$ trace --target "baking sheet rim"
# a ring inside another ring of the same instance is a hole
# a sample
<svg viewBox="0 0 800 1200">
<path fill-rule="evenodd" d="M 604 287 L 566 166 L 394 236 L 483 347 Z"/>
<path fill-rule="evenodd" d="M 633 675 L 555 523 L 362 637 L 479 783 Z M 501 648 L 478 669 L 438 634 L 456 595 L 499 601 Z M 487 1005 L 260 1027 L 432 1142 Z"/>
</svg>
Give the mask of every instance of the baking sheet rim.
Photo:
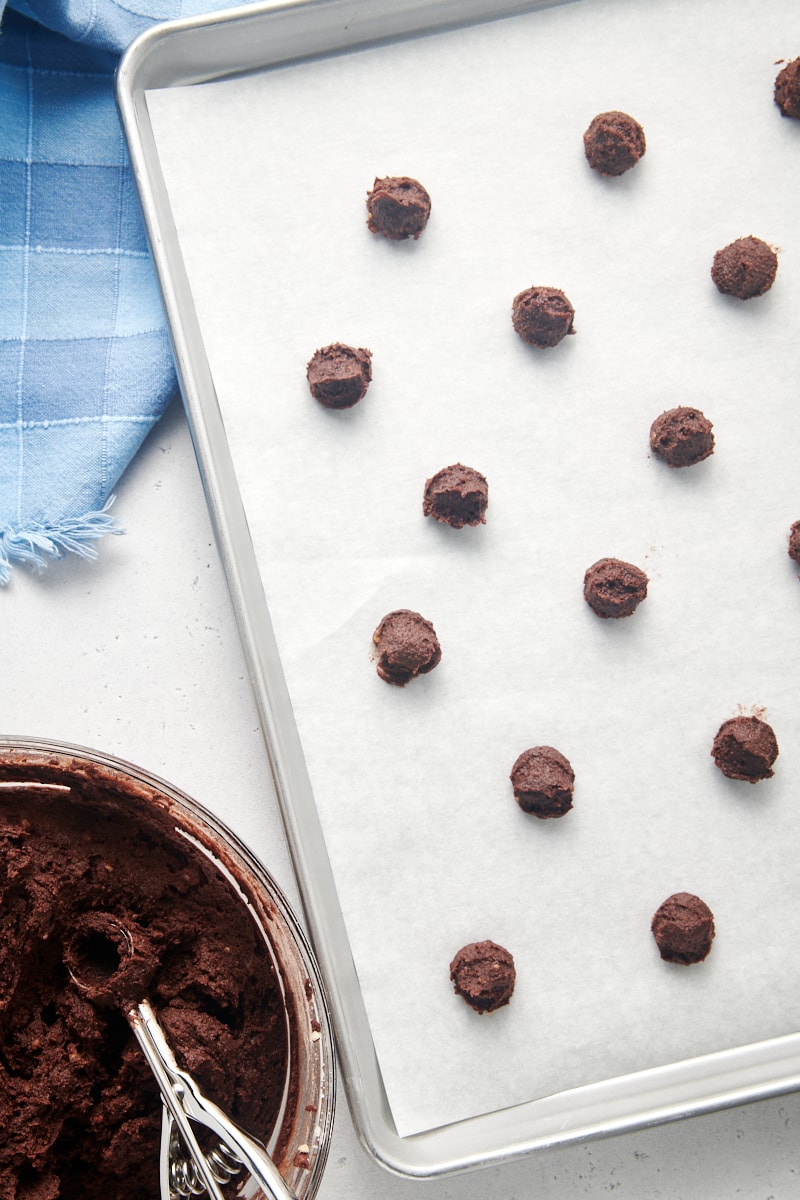
<svg viewBox="0 0 800 1200">
<path fill-rule="evenodd" d="M 297 0 L 290 4 L 267 2 L 198 18 L 164 23 L 137 38 L 124 57 L 117 73 L 117 97 L 167 313 L 180 384 L 208 506 L 251 678 L 305 913 L 331 998 L 344 1085 L 358 1134 L 373 1158 L 395 1174 L 423 1178 L 476 1168 L 553 1146 L 607 1136 L 800 1089 L 800 1034 L 791 1034 L 592 1084 L 404 1138 L 397 1136 L 385 1093 L 288 696 L 242 503 L 164 184 L 147 109 L 147 88 L 180 86 L 229 74 L 240 50 L 244 70 L 313 54 L 350 49 L 381 36 L 395 37 L 403 25 L 406 35 L 481 19 L 491 18 L 543 6 L 541 0 L 490 7 L 471 0 L 434 0 L 422 6 L 415 0 L 375 1 L 368 21 L 354 27 L 344 18 L 355 13 L 351 0 Z M 255 63 L 252 30 L 284 22 L 274 59 L 259 52 Z"/>
</svg>

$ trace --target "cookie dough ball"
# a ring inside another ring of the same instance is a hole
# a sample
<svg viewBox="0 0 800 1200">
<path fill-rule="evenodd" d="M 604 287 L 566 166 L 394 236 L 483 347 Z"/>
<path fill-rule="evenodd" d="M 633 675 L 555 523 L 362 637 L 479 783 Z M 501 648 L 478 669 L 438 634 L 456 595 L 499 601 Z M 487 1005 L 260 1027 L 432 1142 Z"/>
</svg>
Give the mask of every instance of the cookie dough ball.
<svg viewBox="0 0 800 1200">
<path fill-rule="evenodd" d="M 672 963 L 687 965 L 703 961 L 710 951 L 715 932 L 713 913 L 702 899 L 690 893 L 680 892 L 670 896 L 661 904 L 652 919 L 651 928 L 662 959 Z"/>
<path fill-rule="evenodd" d="M 789 535 L 788 544 L 788 555 L 795 561 L 800 563 L 800 519 L 792 524 Z"/>
<path fill-rule="evenodd" d="M 552 746 L 536 746 L 523 751 L 514 763 L 510 777 L 515 799 L 523 810 L 541 819 L 561 817 L 573 807 L 574 772 L 567 758 Z"/>
<path fill-rule="evenodd" d="M 584 598 L 596 615 L 602 618 L 620 618 L 630 616 L 647 596 L 648 577 L 642 570 L 634 565 L 614 558 L 602 558 L 588 568 L 584 577 Z"/>
<path fill-rule="evenodd" d="M 744 300 L 761 296 L 771 288 L 777 273 L 778 259 L 774 250 L 758 237 L 750 236 L 738 239 L 716 252 L 711 269 L 712 280 L 721 293 Z"/>
<path fill-rule="evenodd" d="M 772 777 L 774 773 L 772 767 L 779 753 L 778 743 L 772 727 L 760 718 L 740 716 L 724 721 L 715 736 L 711 752 L 717 766 L 727 778 L 754 783 Z"/>
<path fill-rule="evenodd" d="M 680 406 L 662 413 L 652 424 L 650 431 L 650 444 L 652 452 L 672 468 L 691 466 L 704 460 L 714 452 L 713 425 L 700 410 L 692 407 Z"/>
<path fill-rule="evenodd" d="M 432 623 L 418 613 L 410 610 L 403 609 L 390 612 L 382 620 L 373 635 L 373 641 L 378 650 L 377 673 L 385 682 L 398 686 L 404 686 L 410 679 L 429 672 L 434 669 L 441 659 L 441 648 Z"/>
<path fill-rule="evenodd" d="M 590 166 L 601 174 L 607 176 L 620 176 L 636 165 L 645 153 L 646 145 L 644 132 L 640 124 L 628 114 L 618 111 L 607 111 L 594 117 L 583 136 L 585 154 Z"/>
<path fill-rule="evenodd" d="M 508 1004 L 514 990 L 516 975 L 513 957 L 507 949 L 489 940 L 464 945 L 455 956 L 450 965 L 450 977 L 454 984 L 454 991 L 463 997 L 467 1004 L 479 1013 L 491 1012 Z"/>
<path fill-rule="evenodd" d="M 486 478 L 475 469 L 457 463 L 444 468 L 426 481 L 423 497 L 423 514 L 457 529 L 462 528 L 466 525 L 474 527 L 484 523 L 488 500 L 488 486 Z"/>
<path fill-rule="evenodd" d="M 800 56 L 783 67 L 776 77 L 774 91 L 774 99 L 782 115 L 791 118 L 800 119 Z"/>
<path fill-rule="evenodd" d="M 361 348 L 357 349 L 340 343 L 335 343 L 315 351 L 307 366 L 307 377 L 312 396 L 324 407 L 332 409 L 344 409 L 351 408 L 364 397 L 372 377 L 371 351 Z"/>
<path fill-rule="evenodd" d="M 367 224 L 370 231 L 394 242 L 410 238 L 417 240 L 427 225 L 431 209 L 431 200 L 427 191 L 417 180 L 407 177 L 375 178 L 372 190 L 367 193 Z"/>
<path fill-rule="evenodd" d="M 550 287 L 534 286 L 521 291 L 514 299 L 512 305 L 512 321 L 514 328 L 523 341 L 539 348 L 550 348 L 555 346 L 568 334 L 573 334 L 574 308 L 562 290 Z"/>
</svg>

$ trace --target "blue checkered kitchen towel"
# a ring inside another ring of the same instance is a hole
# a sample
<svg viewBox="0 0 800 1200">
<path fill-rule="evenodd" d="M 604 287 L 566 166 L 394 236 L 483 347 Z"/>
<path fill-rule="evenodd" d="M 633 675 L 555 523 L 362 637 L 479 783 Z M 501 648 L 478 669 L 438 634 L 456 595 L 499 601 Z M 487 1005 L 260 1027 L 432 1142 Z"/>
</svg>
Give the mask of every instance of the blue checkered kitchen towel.
<svg viewBox="0 0 800 1200">
<path fill-rule="evenodd" d="M 156 21 L 226 7 L 223 0 L 11 0 L 0 0 L 0 583 L 8 582 L 12 563 L 24 561 L 38 568 L 70 551 L 94 558 L 96 538 L 121 529 L 108 510 L 117 480 L 174 393 L 176 383 L 163 310 L 115 103 L 113 74 L 120 56 L 136 35 Z"/>
</svg>

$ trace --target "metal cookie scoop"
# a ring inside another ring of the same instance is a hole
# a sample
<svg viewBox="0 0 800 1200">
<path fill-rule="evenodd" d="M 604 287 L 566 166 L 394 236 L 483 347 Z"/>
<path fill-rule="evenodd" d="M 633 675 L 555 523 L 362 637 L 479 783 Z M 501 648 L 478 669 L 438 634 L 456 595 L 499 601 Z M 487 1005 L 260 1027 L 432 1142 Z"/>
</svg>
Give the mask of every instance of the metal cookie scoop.
<svg viewBox="0 0 800 1200">
<path fill-rule="evenodd" d="M 159 1087 L 164 1105 L 160 1164 L 161 1200 L 175 1200 L 176 1196 L 200 1195 L 205 1189 L 214 1200 L 225 1200 L 219 1187 L 244 1168 L 269 1200 L 295 1200 L 275 1166 L 262 1145 L 243 1131 L 212 1102 L 205 1097 L 191 1076 L 179 1068 L 149 1003 L 144 999 L 125 1014 Z M 199 1145 L 195 1132 L 196 1124 L 212 1131 L 220 1141 L 217 1149 L 206 1155 Z M 183 1155 L 181 1141 L 189 1154 L 189 1160 Z"/>
<path fill-rule="evenodd" d="M 191 1075 L 180 1068 L 147 999 L 133 1003 L 125 999 L 134 980 L 139 986 L 147 975 L 147 964 L 139 965 L 133 953 L 134 940 L 130 932 L 107 914 L 89 913 L 65 948 L 65 963 L 75 985 L 91 999 L 106 1004 L 116 1002 L 126 1018 L 160 1090 L 163 1106 L 160 1157 L 160 1200 L 173 1200 L 207 1193 L 214 1200 L 226 1200 L 220 1187 L 245 1170 L 267 1200 L 296 1200 L 264 1147 L 231 1120 L 218 1106 L 206 1098 Z M 199 1127 L 213 1132 L 219 1144 L 206 1154 L 196 1137 Z M 258 1195 L 250 1189 L 247 1196 Z"/>
</svg>

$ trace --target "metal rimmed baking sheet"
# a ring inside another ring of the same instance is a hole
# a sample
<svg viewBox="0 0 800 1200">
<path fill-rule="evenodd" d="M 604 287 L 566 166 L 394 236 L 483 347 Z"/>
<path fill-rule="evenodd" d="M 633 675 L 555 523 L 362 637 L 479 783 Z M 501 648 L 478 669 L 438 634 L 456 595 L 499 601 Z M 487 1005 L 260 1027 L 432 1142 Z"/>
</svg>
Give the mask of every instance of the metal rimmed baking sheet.
<svg viewBox="0 0 800 1200">
<path fill-rule="evenodd" d="M 492 11 L 462 4 L 350 6 L 334 2 L 265 7 L 165 28 L 139 42 L 120 71 L 120 99 L 171 324 L 189 418 L 261 709 L 310 926 L 330 984 L 351 1105 L 365 1140 L 383 1163 L 410 1174 L 432 1174 L 794 1087 L 799 1077 L 791 980 L 778 943 L 760 941 L 764 874 L 778 862 L 782 915 L 792 911 L 789 773 L 795 754 L 787 658 L 796 642 L 796 587 L 784 546 L 792 500 L 788 381 L 795 351 L 785 333 L 799 294 L 787 200 L 797 173 L 798 133 L 771 104 L 775 62 L 797 31 L 780 0 L 720 24 L 721 3 L 670 0 L 632 18 L 631 4 L 600 0 Z M 466 931 L 516 939 L 520 988 L 507 1013 L 471 1026 L 437 971 Z M 723 930 L 704 976 L 663 975 L 644 928 L 670 879 L 708 889 Z M 576 810 L 559 830 L 522 825 L 504 789 L 515 746 L 561 739 L 579 771 Z M 707 750 L 716 725 L 738 705 L 765 706 L 781 737 L 781 768 L 756 805 L 716 777 Z M 426 607 L 444 640 L 443 667 L 413 690 L 390 695 L 369 662 L 369 635 L 386 607 Z M 488 473 L 491 491 L 488 527 L 459 542 L 422 523 L 417 493 L 426 474 L 461 456 Z M 316 410 L 304 391 L 303 365 L 316 345 L 341 338 L 372 347 L 376 380 L 349 424 Z M 435 200 L 430 228 L 416 246 L 375 245 L 363 228 L 363 196 L 374 175 L 398 171 L 423 177 Z M 707 277 L 711 254 L 726 241 L 752 231 L 780 244 L 780 285 L 754 310 L 720 300 Z M 651 576 L 651 597 L 634 625 L 592 626 L 579 595 L 583 567 L 606 552 L 640 561 Z M 690 393 L 715 421 L 718 452 L 692 476 L 666 472 L 646 454 L 649 420 Z M 542 358 L 516 342 L 507 316 L 513 292 L 536 281 L 563 286 L 577 306 L 577 337 Z M 609 185 L 587 171 L 579 136 L 596 109 L 634 110 L 647 129 L 648 154 L 633 174 Z M 400 1013 L 383 998 L 390 979 L 416 999 Z M 448 1066 L 458 1045 L 478 1068 L 467 1078 Z"/>
</svg>

